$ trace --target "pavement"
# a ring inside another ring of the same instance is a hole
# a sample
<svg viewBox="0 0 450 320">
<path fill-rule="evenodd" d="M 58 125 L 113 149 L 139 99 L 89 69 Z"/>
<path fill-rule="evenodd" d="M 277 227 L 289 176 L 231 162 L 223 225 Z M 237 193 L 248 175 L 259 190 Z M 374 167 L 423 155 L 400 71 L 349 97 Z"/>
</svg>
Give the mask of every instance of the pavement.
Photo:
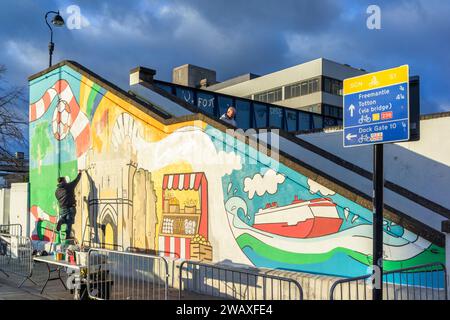
<svg viewBox="0 0 450 320">
<path fill-rule="evenodd" d="M 24 278 L 9 273 L 9 278 L 0 272 L 0 300 L 73 300 L 73 296 L 69 291 L 65 289 L 60 281 L 50 281 L 42 294 L 40 292 L 47 276 L 47 267 L 41 263 L 36 263 L 33 269 L 33 274 L 31 278 L 37 284 L 34 284 L 28 280 L 18 289 L 18 285 L 22 282 Z"/>
<path fill-rule="evenodd" d="M 34 263 L 33 274 L 31 278 L 36 284 L 28 280 L 18 289 L 18 285 L 22 282 L 24 278 L 11 274 L 7 278 L 0 270 L 0 300 L 74 300 L 74 295 L 64 288 L 61 281 L 49 281 L 42 295 L 40 292 L 44 284 L 48 274 L 46 265 L 42 263 Z M 194 293 L 192 292 L 183 292 L 183 299 L 196 300 L 218 299 L 212 297 Z M 171 300 L 178 300 L 178 289 L 169 288 L 168 299 Z M 62 277 L 64 280 L 67 278 L 65 272 L 61 272 Z"/>
</svg>

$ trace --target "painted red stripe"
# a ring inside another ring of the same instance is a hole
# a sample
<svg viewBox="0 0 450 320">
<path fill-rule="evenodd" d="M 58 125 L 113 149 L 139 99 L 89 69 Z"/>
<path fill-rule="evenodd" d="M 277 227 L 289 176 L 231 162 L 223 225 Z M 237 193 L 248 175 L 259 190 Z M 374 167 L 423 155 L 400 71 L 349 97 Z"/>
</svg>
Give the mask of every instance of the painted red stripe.
<svg viewBox="0 0 450 320">
<path fill-rule="evenodd" d="M 37 241 L 41 240 L 37 234 L 35 234 L 31 236 L 32 241 L 33 240 L 37 240 Z"/>
<path fill-rule="evenodd" d="M 178 258 L 180 257 L 181 251 L 181 241 L 179 237 L 175 237 L 175 257 Z"/>
<path fill-rule="evenodd" d="M 58 93 L 59 94 L 63 92 L 69 84 L 68 83 L 66 80 L 59 80 L 55 83 L 54 87 L 55 89 Z"/>
<path fill-rule="evenodd" d="M 333 203 L 329 203 L 325 202 L 326 203 L 313 203 L 309 204 L 309 207 L 334 207 L 337 205 Z"/>
<path fill-rule="evenodd" d="M 36 119 L 36 105 L 34 104 L 33 103 L 30 107 L 30 122 L 35 121 Z"/>
<path fill-rule="evenodd" d="M 208 239 L 208 189 L 206 176 L 203 174 L 198 174 L 201 175 L 201 187 L 202 185 L 201 194 L 201 213 L 199 229 L 199 233 L 207 239 Z"/>
<path fill-rule="evenodd" d="M 34 216 L 35 220 L 38 220 L 38 211 L 37 206 L 32 206 L 30 209 L 31 214 Z"/>
<path fill-rule="evenodd" d="M 50 97 L 50 93 L 47 91 L 46 91 L 42 99 L 44 103 L 44 111 L 45 109 L 44 113 L 47 110 L 51 103 Z"/>
<path fill-rule="evenodd" d="M 184 190 L 189 190 L 190 180 L 190 174 L 184 174 Z"/>
<path fill-rule="evenodd" d="M 180 175 L 177 174 L 173 175 L 173 180 L 172 189 L 178 189 L 179 180 L 179 176 Z"/>
<path fill-rule="evenodd" d="M 168 180 L 169 176 L 168 175 L 164 175 L 163 180 L 163 187 L 162 185 L 163 190 L 167 189 L 168 184 Z"/>
<path fill-rule="evenodd" d="M 185 259 L 189 259 L 191 258 L 190 255 L 190 248 L 191 238 L 186 238 L 185 245 L 185 257 L 186 255 Z"/>
<path fill-rule="evenodd" d="M 170 248 L 170 237 L 166 236 L 163 238 L 165 238 L 165 242 L 164 253 L 165 256 L 170 256 L 170 253 L 172 248 Z"/>
<path fill-rule="evenodd" d="M 72 120 L 72 124 L 79 115 L 80 109 L 80 108 L 75 98 L 76 97 L 72 97 L 71 101 L 68 103 L 70 108 L 70 113 Z"/>
<path fill-rule="evenodd" d="M 198 190 L 201 184 L 202 180 L 202 179 L 204 175 L 203 173 L 197 173 L 195 177 L 194 188 L 194 190 Z"/>
<path fill-rule="evenodd" d="M 76 152 L 78 158 L 81 155 L 86 152 L 89 147 L 90 143 L 90 127 L 87 125 L 81 132 L 75 140 L 76 146 Z"/>
</svg>

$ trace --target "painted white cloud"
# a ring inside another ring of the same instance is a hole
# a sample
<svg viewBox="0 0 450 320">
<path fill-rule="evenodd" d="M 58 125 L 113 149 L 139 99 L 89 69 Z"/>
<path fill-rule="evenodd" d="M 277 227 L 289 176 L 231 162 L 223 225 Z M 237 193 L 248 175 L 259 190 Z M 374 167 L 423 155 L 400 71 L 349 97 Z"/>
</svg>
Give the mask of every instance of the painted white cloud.
<svg viewBox="0 0 450 320">
<path fill-rule="evenodd" d="M 308 179 L 308 184 L 310 189 L 310 193 L 313 194 L 320 192 L 322 196 L 330 196 L 335 194 L 335 192 L 325 187 L 310 179 Z"/>
<path fill-rule="evenodd" d="M 279 174 L 273 170 L 269 168 L 264 175 L 257 174 L 252 178 L 248 177 L 244 179 L 244 191 L 248 193 L 249 199 L 251 199 L 254 197 L 255 193 L 259 196 L 263 196 L 266 192 L 270 194 L 275 194 L 278 188 L 278 184 L 282 184 L 285 180 L 285 175 Z"/>
<path fill-rule="evenodd" d="M 177 130 L 166 138 L 156 142 L 148 142 L 144 140 L 138 135 L 132 142 L 135 148 L 138 152 L 138 160 L 139 166 L 150 171 L 157 170 L 165 166 L 181 161 L 189 163 L 192 165 L 194 171 L 203 171 L 209 176 L 216 176 L 220 179 L 224 174 L 230 174 L 234 170 L 240 170 L 242 167 L 240 156 L 232 152 L 217 151 L 209 136 L 197 127 L 189 126 Z"/>
</svg>

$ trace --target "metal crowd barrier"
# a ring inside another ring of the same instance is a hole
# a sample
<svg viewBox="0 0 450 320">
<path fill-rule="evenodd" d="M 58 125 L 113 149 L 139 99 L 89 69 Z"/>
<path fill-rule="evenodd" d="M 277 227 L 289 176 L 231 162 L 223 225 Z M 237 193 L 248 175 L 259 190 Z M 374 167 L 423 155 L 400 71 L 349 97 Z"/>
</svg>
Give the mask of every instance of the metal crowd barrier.
<svg viewBox="0 0 450 320">
<path fill-rule="evenodd" d="M 170 256 L 177 259 L 180 259 L 180 254 L 175 252 L 163 250 L 145 249 L 144 249 L 137 247 L 127 247 L 126 252 L 138 253 L 150 255 L 159 256 L 164 256 L 168 257 Z"/>
<path fill-rule="evenodd" d="M 179 283 L 179 299 L 182 300 L 182 291 L 223 299 L 252 300 L 303 300 L 303 290 L 301 285 L 294 279 L 267 274 L 262 274 L 254 271 L 238 269 L 221 265 L 214 265 L 191 261 L 186 260 L 180 264 Z"/>
<path fill-rule="evenodd" d="M 163 257 L 149 255 L 103 249 L 95 249 L 91 248 L 88 253 L 87 280 L 87 289 L 90 298 L 101 300 L 168 300 L 168 263 Z"/>
<path fill-rule="evenodd" d="M 90 241 L 83 241 L 82 243 L 82 247 L 92 249 L 90 248 L 97 249 L 104 249 L 116 251 L 124 251 L 123 246 L 119 245 L 120 244 L 107 243 L 101 242 L 103 243 L 98 243 Z"/>
<path fill-rule="evenodd" d="M 433 263 L 395 270 L 383 273 L 383 300 L 448 300 L 447 281 L 447 274 L 445 266 L 441 263 Z M 337 280 L 330 289 L 330 300 L 368 300 L 372 299 L 372 289 L 368 282 L 372 280 L 372 275 L 365 275 L 359 277 Z"/>
<path fill-rule="evenodd" d="M 22 236 L 22 225 L 18 224 L 4 224 L 0 225 L 0 234 L 6 234 L 18 236 Z"/>
<path fill-rule="evenodd" d="M 33 267 L 33 260 L 32 256 L 33 250 L 32 244 L 30 238 L 4 233 L 0 233 L 0 272 L 9 277 L 11 273 L 24 279 L 19 285 L 20 288 L 24 284 L 27 279 L 35 283 L 31 279 Z"/>
</svg>

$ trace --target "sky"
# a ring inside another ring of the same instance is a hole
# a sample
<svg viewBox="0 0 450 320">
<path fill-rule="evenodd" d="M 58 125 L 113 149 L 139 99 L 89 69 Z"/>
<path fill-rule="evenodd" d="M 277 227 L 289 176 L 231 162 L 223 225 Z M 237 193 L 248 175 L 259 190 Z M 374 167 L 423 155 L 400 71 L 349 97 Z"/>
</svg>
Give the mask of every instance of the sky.
<svg viewBox="0 0 450 320">
<path fill-rule="evenodd" d="M 0 64 L 5 64 L 8 70 L 3 79 L 11 85 L 27 87 L 27 77 L 46 68 L 48 64 L 48 45 L 50 34 L 44 20 L 45 12 L 58 9 L 67 23 L 74 22 L 72 7 L 77 5 L 82 16 L 81 28 L 54 28 L 55 51 L 53 59 L 54 63 L 67 59 L 76 61 L 112 82 L 124 88 L 128 88 L 129 70 L 137 66 L 146 66 L 157 70 L 156 79 L 171 81 L 171 68 L 189 63 L 217 70 L 218 81 L 249 72 L 261 75 L 321 57 L 373 71 L 409 64 L 411 75 L 421 75 L 421 113 L 426 114 L 450 110 L 450 1 L 442 0 L 387 0 L 379 1 L 321 0 L 311 1 L 289 0 L 185 0 L 75 1 L 71 0 L 63 1 L 1 0 L 0 5 Z M 366 11 L 371 3 L 380 7 L 381 29 L 369 30 L 365 21 L 371 16 Z"/>
</svg>

